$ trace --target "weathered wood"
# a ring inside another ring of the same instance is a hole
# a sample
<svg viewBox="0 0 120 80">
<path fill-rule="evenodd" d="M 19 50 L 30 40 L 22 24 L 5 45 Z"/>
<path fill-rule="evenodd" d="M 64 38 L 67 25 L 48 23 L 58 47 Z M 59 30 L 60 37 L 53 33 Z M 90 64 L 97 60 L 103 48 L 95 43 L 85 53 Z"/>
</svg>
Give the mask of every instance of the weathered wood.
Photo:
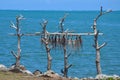
<svg viewBox="0 0 120 80">
<path fill-rule="evenodd" d="M 14 51 L 11 51 L 12 55 L 16 58 L 17 58 L 17 56 Z"/>
<path fill-rule="evenodd" d="M 63 24 L 67 15 L 66 13 L 61 19 L 59 23 L 59 24 L 61 31 L 59 32 L 63 33 L 64 31 L 64 24 Z"/>
<path fill-rule="evenodd" d="M 98 39 L 98 35 L 103 35 L 103 33 L 99 33 L 99 31 L 97 29 L 97 20 L 103 15 L 107 13 L 111 12 L 111 10 L 109 11 L 103 12 L 102 10 L 102 6 L 101 9 L 100 13 L 94 20 L 93 27 L 93 31 L 95 32 L 79 33 L 73 33 L 64 31 L 63 24 L 64 21 L 66 17 L 66 14 L 60 21 L 60 25 L 61 31 L 59 32 L 52 33 L 47 31 L 46 28 L 48 21 L 45 20 L 42 24 L 41 22 L 41 25 L 43 30 L 42 32 L 38 32 L 31 34 L 30 33 L 26 34 L 22 34 L 20 33 L 19 24 L 19 20 L 20 20 L 23 18 L 21 17 L 20 16 L 16 18 L 16 27 L 12 22 L 11 25 L 12 23 L 11 27 L 15 29 L 16 29 L 17 34 L 16 32 L 16 34 L 11 34 L 9 35 L 17 36 L 18 38 L 18 50 L 16 55 L 12 50 L 11 52 L 16 59 L 16 67 L 19 67 L 20 63 L 20 55 L 21 51 L 20 44 L 21 36 L 42 36 L 41 38 L 43 43 L 45 44 L 47 55 L 47 62 L 48 60 L 47 66 L 47 70 L 51 70 L 51 66 L 52 58 L 50 54 L 51 47 L 50 49 L 49 44 L 51 41 L 51 44 L 55 43 L 54 45 L 56 46 L 57 41 L 60 45 L 62 45 L 64 52 L 64 68 L 63 73 L 65 78 L 66 76 L 67 78 L 68 70 L 72 65 L 73 64 L 69 65 L 68 64 L 68 58 L 70 55 L 69 53 L 67 56 L 66 45 L 66 44 L 68 40 L 66 42 L 67 36 L 93 36 L 94 36 L 94 47 L 96 50 L 96 64 L 97 74 L 101 74 L 102 73 L 100 63 L 100 49 L 106 45 L 106 43 L 103 43 L 103 44 L 99 46 Z M 75 46 L 79 47 L 78 46 L 78 41 L 80 40 L 76 37 L 76 39 L 74 40 L 70 39 L 68 39 L 72 41 L 72 44 L 74 41 Z M 49 38 L 49 36 L 52 36 L 52 42 Z M 54 35 L 54 39 L 53 37 Z M 58 36 L 58 40 L 57 38 Z M 61 37 L 63 38 L 60 38 Z"/>
<path fill-rule="evenodd" d="M 67 71 L 68 73 L 67 64 L 67 56 L 66 47 L 67 46 L 63 45 L 64 49 L 64 77 L 67 77 Z"/>
<path fill-rule="evenodd" d="M 42 34 L 44 38 L 47 38 L 47 34 L 46 36 L 47 32 L 46 28 L 48 21 L 46 20 L 44 20 L 42 24 L 41 22 L 41 25 L 43 29 Z"/>
<path fill-rule="evenodd" d="M 94 36 L 94 33 L 60 33 L 54 32 L 56 33 L 46 33 L 49 35 L 61 35 L 74 36 L 86 36 L 91 35 L 89 36 Z M 99 35 L 103 35 L 103 33 L 99 33 Z"/>
<path fill-rule="evenodd" d="M 13 51 L 11 51 L 11 52 L 16 59 L 15 68 L 15 69 L 19 69 L 20 65 L 20 61 L 21 49 L 20 45 L 21 43 L 21 38 L 23 35 L 22 33 L 21 35 L 19 24 L 21 19 L 24 19 L 22 15 L 18 16 L 16 18 L 16 25 L 13 24 L 15 23 L 11 23 L 10 27 L 14 28 L 16 30 L 17 42 L 17 54 Z"/>
<path fill-rule="evenodd" d="M 67 36 L 71 36 L 71 34 L 74 36 L 74 34 L 72 33 L 69 33 L 64 31 L 64 27 L 62 26 L 65 24 L 63 24 L 67 15 L 66 13 L 64 16 L 60 21 L 60 26 L 61 30 L 60 33 L 48 33 L 49 36 L 53 35 L 57 35 L 62 36 L 61 43 L 63 47 L 64 55 L 64 70 L 62 71 L 64 75 L 62 76 L 67 77 L 68 77 L 68 69 L 73 65 L 68 65 L 68 57 L 72 54 L 67 55 L 66 42 L 67 44 Z"/>
<path fill-rule="evenodd" d="M 97 20 L 103 15 L 107 13 L 111 12 L 111 10 L 104 12 L 102 10 L 102 6 L 100 12 L 100 13 L 94 20 L 93 26 L 94 36 L 94 45 L 93 46 L 96 50 L 96 66 L 97 74 L 102 74 L 102 72 L 100 62 L 100 49 L 106 45 L 106 43 L 104 43 L 100 46 L 99 47 L 98 39 L 99 31 L 97 29 Z"/>
<path fill-rule="evenodd" d="M 73 64 L 68 65 L 68 57 L 72 54 L 69 54 L 67 55 L 66 45 L 63 45 L 64 55 L 64 70 L 62 71 L 64 75 L 62 76 L 67 77 L 68 77 L 68 70 L 72 65 Z"/>
<path fill-rule="evenodd" d="M 38 32 L 40 33 L 36 32 L 38 33 L 29 33 L 23 34 L 21 35 L 28 36 L 39 36 L 43 33 Z M 11 36 L 17 36 L 17 34 L 11 33 L 8 34 Z"/>
<path fill-rule="evenodd" d="M 53 35 L 60 35 L 60 36 L 64 35 L 71 36 L 94 36 L 94 33 L 90 32 L 91 33 L 87 32 L 89 33 L 61 33 L 57 32 L 53 33 L 48 32 L 45 34 L 50 36 Z M 23 34 L 25 36 L 39 36 L 43 34 L 39 32 L 38 32 L 35 33 Z M 17 34 L 11 33 L 8 34 L 12 36 L 17 36 Z M 99 33 L 99 35 L 103 35 L 103 33 Z"/>
<path fill-rule="evenodd" d="M 47 70 L 51 70 L 51 64 L 52 58 L 50 54 L 50 50 L 51 50 L 49 47 L 49 43 L 47 39 L 43 38 L 42 39 L 43 43 L 44 42 L 46 48 L 47 56 L 47 62 L 48 60 L 47 66 Z"/>
<path fill-rule="evenodd" d="M 45 22 L 41 23 L 41 25 L 43 28 L 42 35 L 43 33 L 41 40 L 42 38 L 43 43 L 45 44 L 47 55 L 47 70 L 51 70 L 52 58 L 50 54 L 50 50 L 51 50 L 49 46 L 49 40 L 46 34 L 47 33 L 46 28 L 48 21 L 43 21 Z"/>
</svg>

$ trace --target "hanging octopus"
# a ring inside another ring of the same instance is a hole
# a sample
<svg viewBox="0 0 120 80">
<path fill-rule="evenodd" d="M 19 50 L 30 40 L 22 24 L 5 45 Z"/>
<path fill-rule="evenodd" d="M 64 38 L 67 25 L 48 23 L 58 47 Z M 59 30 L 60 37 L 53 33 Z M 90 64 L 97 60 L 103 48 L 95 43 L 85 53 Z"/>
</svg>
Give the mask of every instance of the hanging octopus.
<svg viewBox="0 0 120 80">
<path fill-rule="evenodd" d="M 49 43 L 51 43 L 51 36 L 49 36 L 48 39 Z"/>
<path fill-rule="evenodd" d="M 74 38 L 72 40 L 72 47 L 75 48 L 75 42 L 76 42 Z"/>
<path fill-rule="evenodd" d="M 80 46 L 82 47 L 83 46 L 82 41 L 82 40 L 81 36 L 77 37 L 79 38 Z"/>
<path fill-rule="evenodd" d="M 54 45 L 56 48 L 57 44 L 57 35 L 55 35 L 54 38 Z"/>
<path fill-rule="evenodd" d="M 60 45 L 61 38 L 60 40 L 60 35 L 56 35 L 56 43 L 57 47 L 60 47 L 61 43 Z"/>
<path fill-rule="evenodd" d="M 68 45 L 72 45 L 72 38 L 70 38 L 68 37 L 67 43 Z"/>
<path fill-rule="evenodd" d="M 52 34 L 50 40 L 51 42 L 51 44 L 54 48 L 54 36 Z"/>
<path fill-rule="evenodd" d="M 66 39 L 64 34 L 61 40 L 61 43 L 64 47 L 66 44 Z"/>
<path fill-rule="evenodd" d="M 73 43 L 72 36 L 70 36 L 67 43 L 68 44 L 68 48 L 69 46 L 72 50 L 73 46 Z"/>
<path fill-rule="evenodd" d="M 79 41 L 78 36 L 76 36 L 75 45 L 76 48 L 79 48 L 79 43 L 80 45 Z"/>
</svg>

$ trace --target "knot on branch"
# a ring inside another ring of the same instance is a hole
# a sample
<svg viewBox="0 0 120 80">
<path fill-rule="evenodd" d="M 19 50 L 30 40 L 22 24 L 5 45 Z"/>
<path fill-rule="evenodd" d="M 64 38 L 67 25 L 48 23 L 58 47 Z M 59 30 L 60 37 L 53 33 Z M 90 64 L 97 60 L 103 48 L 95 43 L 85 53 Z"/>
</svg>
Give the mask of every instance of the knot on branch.
<svg viewBox="0 0 120 80">
<path fill-rule="evenodd" d="M 96 60 L 96 63 L 100 63 L 100 61 L 98 60 Z"/>
<path fill-rule="evenodd" d="M 18 33 L 17 36 L 19 37 L 23 36 L 23 34 Z"/>
</svg>

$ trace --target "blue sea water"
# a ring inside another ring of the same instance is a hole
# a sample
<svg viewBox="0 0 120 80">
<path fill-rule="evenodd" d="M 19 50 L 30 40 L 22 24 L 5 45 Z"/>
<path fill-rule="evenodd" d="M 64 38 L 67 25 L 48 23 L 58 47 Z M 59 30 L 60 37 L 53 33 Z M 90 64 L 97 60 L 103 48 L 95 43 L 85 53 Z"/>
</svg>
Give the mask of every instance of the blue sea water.
<svg viewBox="0 0 120 80">
<path fill-rule="evenodd" d="M 95 17 L 99 14 L 99 11 L 26 11 L 20 10 L 22 11 L 12 10 L 0 10 L 0 64 L 3 64 L 9 67 L 14 63 L 15 63 L 15 59 L 10 52 L 12 50 L 17 51 L 17 40 L 16 36 L 10 36 L 9 33 L 16 33 L 14 29 L 10 28 L 10 23 L 11 21 L 15 23 L 15 17 L 18 15 L 22 14 L 26 19 L 21 21 L 21 32 L 24 33 L 30 33 L 41 32 L 42 30 L 40 23 L 44 20 L 48 20 L 47 30 L 50 32 L 55 32 L 59 31 L 59 27 L 58 26 L 60 18 L 66 13 L 68 13 L 69 14 L 65 20 L 64 27 L 65 28 L 78 33 L 85 32 L 93 32 L 92 28 L 90 27 L 93 25 L 93 21 Z M 101 44 L 107 41 L 107 45 L 101 49 L 101 65 L 103 74 L 113 75 L 115 74 L 120 75 L 120 48 L 119 50 L 120 44 L 120 11 L 114 11 L 112 12 L 102 16 L 98 21 L 97 28 L 98 28 L 100 32 L 104 33 L 104 35 L 103 36 L 99 36 L 99 44 Z M 83 47 L 78 51 L 76 51 L 72 49 L 67 49 L 68 53 L 72 53 L 70 57 L 69 58 L 69 64 L 73 64 L 73 66 L 69 69 L 68 76 L 75 77 L 90 77 L 90 76 L 94 77 L 96 75 L 95 56 L 96 58 L 95 50 L 92 46 L 94 43 L 94 37 L 92 36 L 82 36 L 83 43 Z M 47 68 L 46 69 L 47 64 L 47 60 L 45 48 L 40 42 L 40 36 L 23 36 L 21 39 L 21 50 L 22 48 L 21 55 L 21 64 L 25 65 L 26 68 L 32 72 L 38 69 L 43 72 L 45 72 Z M 51 51 L 51 55 L 53 59 L 52 62 L 52 70 L 53 70 L 61 75 L 61 71 L 64 67 L 63 50 L 61 49 L 55 49 Z"/>
</svg>

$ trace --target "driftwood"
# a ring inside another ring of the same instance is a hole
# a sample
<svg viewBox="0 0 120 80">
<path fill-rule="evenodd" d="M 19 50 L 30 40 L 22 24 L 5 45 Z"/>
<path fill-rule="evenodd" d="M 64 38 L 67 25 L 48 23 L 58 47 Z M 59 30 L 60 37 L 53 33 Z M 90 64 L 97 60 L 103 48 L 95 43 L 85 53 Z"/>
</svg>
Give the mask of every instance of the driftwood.
<svg viewBox="0 0 120 80">
<path fill-rule="evenodd" d="M 100 49 L 106 45 L 106 43 L 103 43 L 103 44 L 99 46 L 98 39 L 99 30 L 97 30 L 97 20 L 103 15 L 107 13 L 111 12 L 111 10 L 104 12 L 103 11 L 101 6 L 100 14 L 94 19 L 93 27 L 94 35 L 94 45 L 93 46 L 96 50 L 96 64 L 97 74 L 102 74 L 100 62 Z"/>
<path fill-rule="evenodd" d="M 16 18 L 16 25 L 13 25 L 15 24 L 11 22 L 11 23 L 10 27 L 14 28 L 16 31 L 18 42 L 18 47 L 17 45 L 18 51 L 17 49 L 17 54 L 13 51 L 11 51 L 12 55 L 16 58 L 15 69 L 19 69 L 20 65 L 20 60 L 21 48 L 20 49 L 21 37 L 24 35 L 22 34 L 21 34 L 19 25 L 20 21 L 20 20 L 24 19 L 22 15 L 18 16 Z"/>
</svg>

